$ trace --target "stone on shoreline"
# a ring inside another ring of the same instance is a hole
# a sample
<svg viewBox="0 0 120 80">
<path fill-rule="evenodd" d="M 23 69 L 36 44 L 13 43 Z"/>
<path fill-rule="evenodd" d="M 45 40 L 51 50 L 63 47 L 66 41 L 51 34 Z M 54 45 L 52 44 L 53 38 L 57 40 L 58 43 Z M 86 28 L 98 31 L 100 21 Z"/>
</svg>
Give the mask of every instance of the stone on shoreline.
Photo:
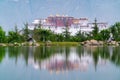
<svg viewBox="0 0 120 80">
<path fill-rule="evenodd" d="M 0 43 L 0 46 L 8 46 L 6 44 L 2 43 Z"/>
<path fill-rule="evenodd" d="M 81 45 L 88 46 L 98 46 L 103 44 L 103 42 L 101 40 L 100 42 L 96 40 L 92 39 L 93 40 L 89 40 L 82 42 L 81 41 Z"/>
<path fill-rule="evenodd" d="M 103 41 L 99 41 L 92 39 L 93 40 L 89 40 L 82 42 L 81 41 L 81 45 L 88 46 L 95 46 L 106 45 L 104 44 L 108 45 L 112 45 L 119 46 L 119 42 L 115 41 L 108 42 L 106 43 Z"/>
<path fill-rule="evenodd" d="M 112 41 L 107 43 L 108 45 L 112 45 L 119 46 L 119 43 L 115 41 Z"/>
</svg>

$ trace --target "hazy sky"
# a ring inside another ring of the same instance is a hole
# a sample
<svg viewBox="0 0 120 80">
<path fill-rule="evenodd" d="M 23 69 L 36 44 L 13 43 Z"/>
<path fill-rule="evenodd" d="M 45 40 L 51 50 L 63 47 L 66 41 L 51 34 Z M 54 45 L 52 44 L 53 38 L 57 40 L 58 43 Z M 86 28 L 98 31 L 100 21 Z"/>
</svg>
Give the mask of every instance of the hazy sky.
<svg viewBox="0 0 120 80">
<path fill-rule="evenodd" d="M 72 16 L 77 18 L 84 17 L 89 18 L 90 21 L 93 21 L 95 17 L 99 20 L 97 21 L 105 22 L 109 22 L 107 23 L 112 24 L 117 21 L 120 21 L 120 0 L 0 0 L 0 25 L 3 26 L 4 30 L 6 30 L 6 31 L 14 29 L 14 25 L 17 24 L 19 28 L 19 29 L 23 27 L 23 23 L 26 22 L 27 22 L 31 23 L 34 19 L 41 18 L 45 18 L 51 14 L 55 15 L 56 14 L 67 15 Z"/>
</svg>

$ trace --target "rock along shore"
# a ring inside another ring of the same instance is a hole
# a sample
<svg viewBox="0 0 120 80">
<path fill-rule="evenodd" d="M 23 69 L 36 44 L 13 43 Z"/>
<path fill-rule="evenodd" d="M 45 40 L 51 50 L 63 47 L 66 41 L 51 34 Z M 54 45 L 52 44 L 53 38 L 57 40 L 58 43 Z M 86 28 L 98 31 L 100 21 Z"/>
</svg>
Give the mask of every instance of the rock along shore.
<svg viewBox="0 0 120 80">
<path fill-rule="evenodd" d="M 99 46 L 110 45 L 119 46 L 119 42 L 115 41 L 107 42 L 103 41 L 99 41 L 92 39 L 93 40 L 88 40 L 80 43 L 81 45 L 86 46 Z"/>
</svg>

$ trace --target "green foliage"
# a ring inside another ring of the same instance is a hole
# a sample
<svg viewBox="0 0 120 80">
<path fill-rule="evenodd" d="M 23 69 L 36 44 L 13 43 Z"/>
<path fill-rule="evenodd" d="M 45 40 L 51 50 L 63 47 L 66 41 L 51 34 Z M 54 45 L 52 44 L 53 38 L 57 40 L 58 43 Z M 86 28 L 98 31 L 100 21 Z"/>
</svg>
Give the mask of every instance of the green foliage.
<svg viewBox="0 0 120 80">
<path fill-rule="evenodd" d="M 110 31 L 107 29 L 100 31 L 99 35 L 100 35 L 99 39 L 100 37 L 100 40 L 104 41 L 109 39 L 110 35 L 109 37 Z"/>
<path fill-rule="evenodd" d="M 78 42 L 81 42 L 86 40 L 87 39 L 87 35 L 84 33 L 80 31 L 75 35 L 75 36 L 74 40 Z"/>
<path fill-rule="evenodd" d="M 110 30 L 113 35 L 113 37 L 116 41 L 120 41 L 120 22 L 116 22 L 115 24 L 110 27 Z"/>
<path fill-rule="evenodd" d="M 50 30 L 44 29 L 41 28 L 41 24 L 38 25 L 38 28 L 35 28 L 33 31 L 28 29 L 28 23 L 25 23 L 24 26 L 25 28 L 23 29 L 23 33 L 20 33 L 20 32 L 17 27 L 17 25 L 15 26 L 15 30 L 13 31 L 9 31 L 7 36 L 6 37 L 5 32 L 2 28 L 1 26 L 0 29 L 0 43 L 8 42 L 9 43 L 19 42 L 20 43 L 26 41 L 30 38 L 30 36 L 36 40 L 38 42 L 44 42 L 48 41 L 57 42 L 81 42 L 86 40 L 90 40 L 92 39 L 106 41 L 109 39 L 110 35 L 111 32 L 113 34 L 113 38 L 117 41 L 120 41 L 120 22 L 118 22 L 111 26 L 110 28 L 99 31 L 97 23 L 97 20 L 95 20 L 94 24 L 93 31 L 87 34 L 85 33 L 80 32 L 82 31 L 78 31 L 75 36 L 70 35 L 68 24 L 66 24 L 66 26 L 64 27 L 66 27 L 62 33 L 58 34 L 55 33 Z"/>
<path fill-rule="evenodd" d="M 4 32 L 1 26 L 0 27 L 0 43 L 1 43 L 5 42 L 5 38 L 6 38 L 5 34 L 5 30 Z"/>
<path fill-rule="evenodd" d="M 30 33 L 28 27 L 28 23 L 26 23 L 24 24 L 25 28 L 23 29 L 23 33 L 25 41 L 27 41 L 29 39 L 29 35 Z"/>
<path fill-rule="evenodd" d="M 23 36 L 13 31 L 9 31 L 8 36 L 8 43 L 21 42 L 23 42 L 24 41 Z"/>
<path fill-rule="evenodd" d="M 94 39 L 98 40 L 99 38 L 98 39 L 99 34 L 98 36 L 99 30 L 99 29 L 97 25 L 97 20 L 95 19 L 93 30 L 92 32 L 93 38 Z"/>
<path fill-rule="evenodd" d="M 24 37 L 23 36 L 19 34 L 17 27 L 16 25 L 15 27 L 15 31 L 9 31 L 8 33 L 7 42 L 10 43 L 19 42 L 19 43 L 24 41 Z"/>
<path fill-rule="evenodd" d="M 68 27 L 66 27 L 63 32 L 64 40 L 65 41 L 69 41 L 70 39 L 70 33 Z"/>
<path fill-rule="evenodd" d="M 53 34 L 55 35 L 54 38 L 55 40 L 53 41 L 57 41 L 60 42 L 64 41 L 64 35 L 62 34 Z"/>
<path fill-rule="evenodd" d="M 44 41 L 42 42 L 50 40 L 50 36 L 53 34 L 50 30 L 42 29 L 35 29 L 34 32 L 34 37 L 36 41 Z"/>
</svg>

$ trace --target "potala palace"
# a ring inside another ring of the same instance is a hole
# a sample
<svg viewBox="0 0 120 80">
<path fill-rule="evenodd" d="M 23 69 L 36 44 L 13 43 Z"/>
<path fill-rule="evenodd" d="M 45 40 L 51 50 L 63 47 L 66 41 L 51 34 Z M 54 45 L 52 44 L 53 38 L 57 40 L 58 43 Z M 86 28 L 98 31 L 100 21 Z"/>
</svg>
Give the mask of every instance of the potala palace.
<svg viewBox="0 0 120 80">
<path fill-rule="evenodd" d="M 92 24 L 87 18 L 76 18 L 68 16 L 62 15 L 63 16 L 59 15 L 54 15 L 56 16 L 51 15 L 45 19 L 38 19 L 34 20 L 30 25 L 29 23 L 29 29 L 33 30 L 35 27 L 41 26 L 42 29 L 48 29 L 56 33 L 62 33 L 67 26 L 69 30 L 69 32 L 72 34 L 70 35 L 74 35 L 79 31 L 83 32 L 88 33 L 92 31 L 94 26 L 94 20 Z M 99 28 L 99 30 L 102 30 L 108 28 L 107 25 L 107 23 L 105 22 L 97 22 L 97 24 Z"/>
</svg>

